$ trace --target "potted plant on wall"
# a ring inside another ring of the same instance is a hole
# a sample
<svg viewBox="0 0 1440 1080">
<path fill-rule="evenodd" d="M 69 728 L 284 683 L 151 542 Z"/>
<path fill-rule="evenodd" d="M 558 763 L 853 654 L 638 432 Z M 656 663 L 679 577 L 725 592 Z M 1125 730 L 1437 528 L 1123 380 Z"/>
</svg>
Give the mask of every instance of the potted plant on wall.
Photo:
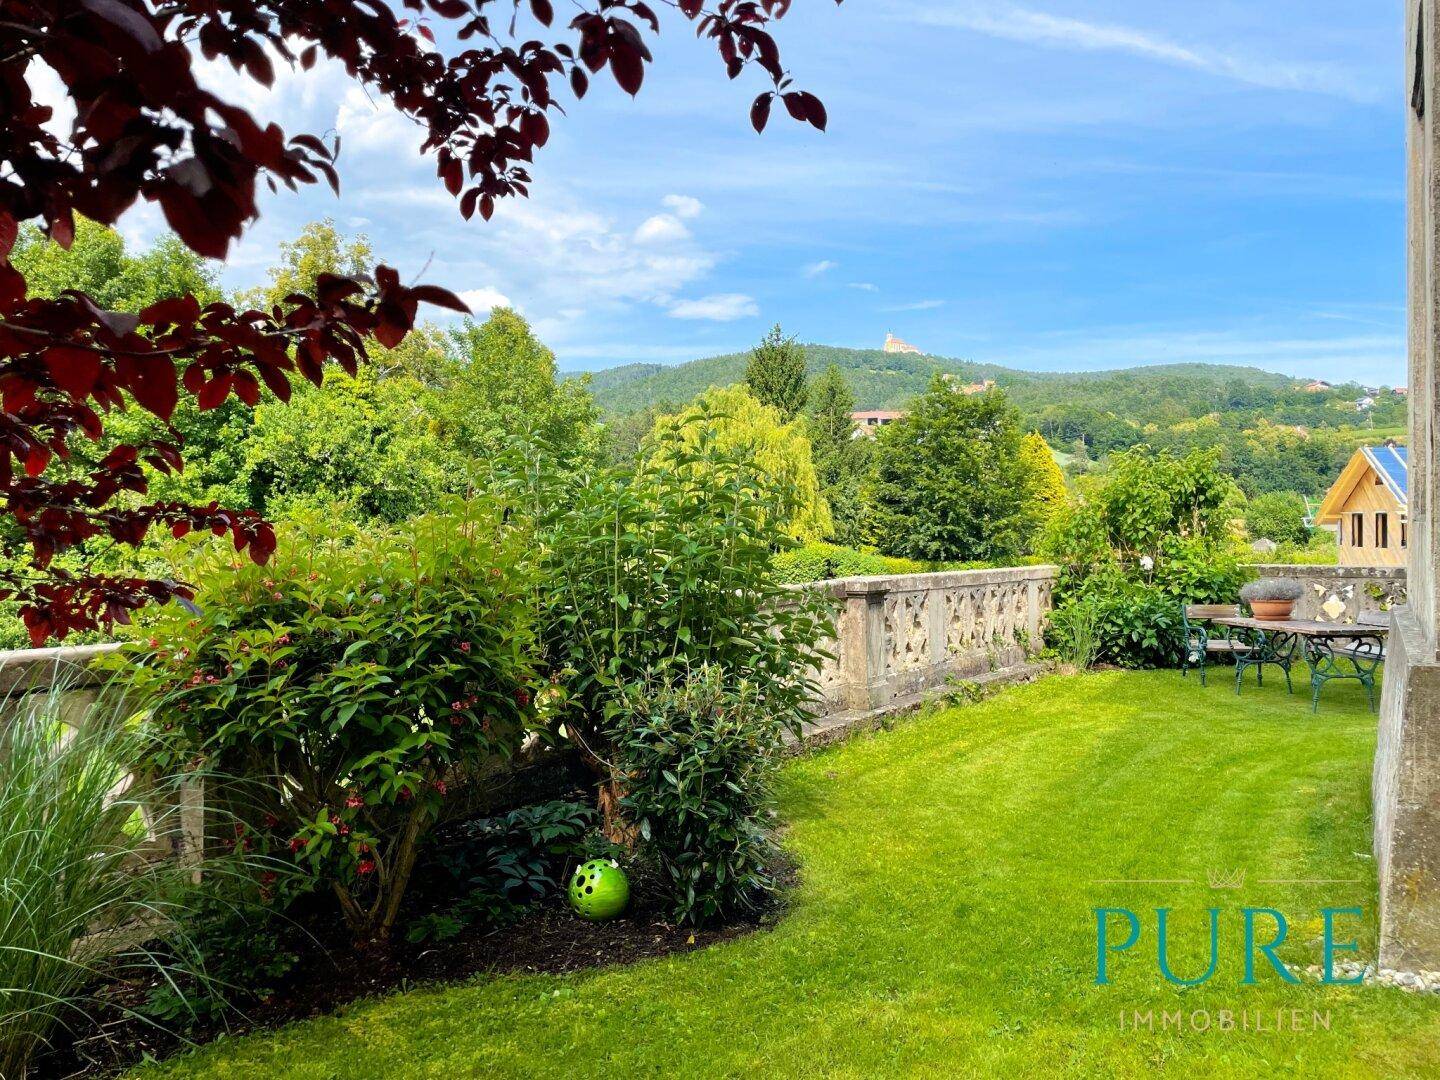
<svg viewBox="0 0 1440 1080">
<path fill-rule="evenodd" d="M 1262 578 L 1248 583 L 1241 588 L 1240 594 L 1242 601 L 1249 605 L 1254 618 L 1264 620 L 1283 620 L 1291 617 L 1296 602 L 1302 594 L 1301 584 L 1293 579 L 1273 578 Z"/>
</svg>

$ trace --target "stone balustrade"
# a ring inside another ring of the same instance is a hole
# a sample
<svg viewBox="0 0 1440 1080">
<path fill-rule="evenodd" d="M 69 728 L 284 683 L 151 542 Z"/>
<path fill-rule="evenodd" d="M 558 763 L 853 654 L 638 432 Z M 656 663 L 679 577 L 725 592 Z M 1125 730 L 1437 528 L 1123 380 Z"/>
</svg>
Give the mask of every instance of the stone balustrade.
<svg viewBox="0 0 1440 1080">
<path fill-rule="evenodd" d="M 1247 567 L 1255 576 L 1292 579 L 1300 582 L 1303 591 L 1294 611 L 1297 619 L 1346 624 L 1353 624 L 1361 613 L 1372 614 L 1384 612 L 1407 601 L 1407 574 L 1405 568 L 1326 565 L 1277 565 L 1265 564 Z"/>
<path fill-rule="evenodd" d="M 911 575 L 838 579 L 809 587 L 830 589 L 840 603 L 835 639 L 828 647 L 834 658 L 821 665 L 816 675 L 821 689 L 820 714 L 876 710 L 944 685 L 952 676 L 966 678 L 1019 666 L 1041 649 L 1057 570 L 1052 565 Z"/>
</svg>

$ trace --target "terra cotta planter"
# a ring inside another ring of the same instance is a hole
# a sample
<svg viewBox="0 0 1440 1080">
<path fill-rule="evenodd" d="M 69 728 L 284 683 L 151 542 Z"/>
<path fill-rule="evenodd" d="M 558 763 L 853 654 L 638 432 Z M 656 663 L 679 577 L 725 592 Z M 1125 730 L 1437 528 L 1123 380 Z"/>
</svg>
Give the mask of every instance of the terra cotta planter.
<svg viewBox="0 0 1440 1080">
<path fill-rule="evenodd" d="M 1250 605 L 1253 617 L 1259 620 L 1284 620 L 1289 618 L 1293 612 L 1295 602 L 1288 600 L 1273 600 L 1269 601 L 1252 601 Z"/>
</svg>

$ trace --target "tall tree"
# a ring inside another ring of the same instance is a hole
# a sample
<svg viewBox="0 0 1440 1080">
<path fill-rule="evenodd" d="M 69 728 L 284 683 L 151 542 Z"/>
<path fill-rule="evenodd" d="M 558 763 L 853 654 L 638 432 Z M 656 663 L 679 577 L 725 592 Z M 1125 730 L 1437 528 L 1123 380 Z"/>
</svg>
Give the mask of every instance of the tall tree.
<svg viewBox="0 0 1440 1080">
<path fill-rule="evenodd" d="M 886 554 L 923 560 L 958 561 L 1011 559 L 1027 551 L 1038 525 L 1031 473 L 1021 456 L 1023 436 L 1018 413 L 998 388 L 972 395 L 957 391 L 938 374 L 926 394 L 916 400 L 909 413 L 882 428 L 876 437 L 876 475 L 870 493 L 871 530 L 877 546 Z"/>
<path fill-rule="evenodd" d="M 1021 459 L 1029 473 L 1029 485 L 1033 493 L 1042 520 L 1046 520 L 1067 501 L 1067 490 L 1064 476 L 1046 440 L 1038 432 L 1030 432 L 1022 438 L 1020 453 Z"/>
<path fill-rule="evenodd" d="M 272 87 L 276 60 L 308 71 L 323 54 L 426 131 L 423 146 L 464 217 L 491 218 L 498 198 L 529 194 L 528 164 L 549 139 L 549 117 L 565 84 L 582 97 L 592 75 L 607 67 L 623 91 L 638 93 L 651 53 L 637 22 L 659 33 L 659 18 L 643 0 L 599 0 L 570 19 L 568 40 L 547 46 L 522 19 L 519 0 L 400 0 L 407 17 L 370 0 L 174 0 L 6 0 L 0 62 L 0 466 L 0 499 L 14 526 L 0 540 L 11 566 L 0 570 L 0 599 L 17 600 L 33 641 L 122 620 L 143 603 L 190 594 L 183 583 L 110 574 L 52 572 L 53 556 L 95 536 L 137 546 L 153 525 L 225 532 L 256 561 L 268 560 L 276 545 L 273 527 L 254 512 L 146 499 L 150 473 L 180 470 L 179 434 L 145 445 L 121 445 L 82 477 L 60 469 L 79 439 L 100 439 L 106 414 L 130 401 L 169 423 L 183 387 L 207 411 L 235 396 L 253 407 L 265 388 L 288 401 L 293 372 L 318 385 L 330 360 L 353 375 L 371 339 L 392 348 L 412 329 L 420 302 L 466 309 L 452 293 L 435 286 L 403 286 L 396 270 L 380 265 L 367 280 L 323 275 L 312 295 L 294 294 L 267 310 L 241 310 L 181 293 L 132 314 L 116 313 L 84 293 L 38 298 L 10 258 L 21 224 L 35 219 L 61 248 L 71 246 L 78 214 L 111 225 L 141 197 L 157 204 L 185 246 L 202 255 L 221 259 L 257 214 L 256 183 L 294 188 L 323 179 L 338 188 L 337 145 L 256 121 L 244 108 L 201 83 L 197 54 L 227 63 L 245 81 Z M 698 0 L 677 0 L 673 8 L 716 46 L 731 79 L 753 64 L 772 82 L 751 104 L 751 124 L 763 131 L 777 99 L 791 116 L 823 130 L 827 114 L 818 98 L 794 87 L 767 26 L 790 10 L 783 0 L 724 0 L 711 12 Z M 36 99 L 36 86 L 52 72 L 74 112 L 67 130 L 54 130 L 54 109 Z M 437 48 L 434 23 L 443 23 L 463 45 L 447 54 Z M 554 20 L 549 0 L 531 0 L 527 9 L 543 28 Z"/>
<path fill-rule="evenodd" d="M 855 398 L 839 367 L 831 363 L 814 384 L 809 395 L 808 428 L 812 444 L 817 475 L 833 518 L 833 539 L 842 544 L 857 546 L 863 542 L 863 480 L 870 461 L 871 440 L 857 438 L 853 417 Z"/>
<path fill-rule="evenodd" d="M 776 408 L 786 420 L 794 419 L 804 407 L 807 399 L 807 376 L 804 350 L 793 337 L 786 338 L 780 326 L 776 324 L 752 351 L 746 368 L 745 381 L 751 392 L 763 404 Z"/>
<path fill-rule="evenodd" d="M 743 385 L 710 389 L 677 414 L 659 417 L 643 448 L 651 464 L 663 468 L 675 445 L 695 448 L 706 443 L 722 451 L 745 453 L 779 496 L 785 532 L 801 541 L 821 540 L 833 532 L 833 522 L 815 472 L 811 446 L 802 421 L 786 421 L 778 410 L 759 401 Z"/>
<path fill-rule="evenodd" d="M 554 354 L 535 336 L 527 321 L 513 309 L 496 307 L 482 324 L 469 319 L 449 334 L 449 361 L 432 407 L 442 441 L 473 461 L 492 456 L 521 431 L 543 438 L 560 463 L 571 466 L 598 460 L 602 438 L 597 409 L 586 387 L 586 379 L 559 379 Z"/>
<path fill-rule="evenodd" d="M 295 239 L 279 243 L 280 261 L 269 270 L 270 284 L 245 296 L 245 301 L 267 306 L 282 303 L 287 295 L 313 292 L 322 275 L 357 278 L 367 273 L 375 258 L 369 239 L 363 234 L 348 238 L 336 228 L 332 218 L 306 224 Z"/>
</svg>

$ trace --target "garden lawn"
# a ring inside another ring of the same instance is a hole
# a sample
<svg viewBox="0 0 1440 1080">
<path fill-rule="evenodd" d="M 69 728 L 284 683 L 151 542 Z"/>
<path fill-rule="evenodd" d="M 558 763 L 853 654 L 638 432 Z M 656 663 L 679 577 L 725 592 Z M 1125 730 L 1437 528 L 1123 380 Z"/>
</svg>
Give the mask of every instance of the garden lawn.
<svg viewBox="0 0 1440 1080">
<path fill-rule="evenodd" d="M 567 977 L 498 977 L 356 1004 L 339 1015 L 203 1049 L 138 1076 L 361 1078 L 435 1077 L 1000 1076 L 1440 1076 L 1440 1001 L 1386 989 L 1285 984 L 1261 958 L 1255 986 L 1243 985 L 1240 907 L 1277 907 L 1292 925 L 1280 955 L 1300 966 L 1319 962 L 1320 908 L 1362 906 L 1365 919 L 1340 919 L 1337 939 L 1358 933 L 1362 955 L 1373 956 L 1376 896 L 1368 830 L 1370 770 L 1375 724 L 1356 685 L 1330 684 L 1314 717 L 1304 694 L 1250 684 L 1239 698 L 1223 669 L 1206 689 L 1169 671 L 1050 677 L 971 706 L 931 713 L 786 766 L 780 811 L 804 873 L 791 910 L 776 929 L 696 953 Z M 1156 974 L 1155 907 L 1170 907 L 1175 974 L 1198 975 L 1208 954 L 1205 909 L 1221 908 L 1221 967 L 1204 987 L 1181 989 Z M 1145 918 L 1141 943 L 1113 963 L 1113 985 L 1097 987 L 1094 907 L 1130 907 Z M 1161 1030 L 1161 1012 L 1261 1012 L 1267 1032 Z M 1300 1009 L 1303 1031 L 1273 1032 L 1277 1008 Z M 1156 1032 L 1120 1030 L 1135 1009 L 1153 1012 Z M 1245 873 L 1239 889 L 1211 889 L 1210 874 Z M 1193 884 L 1104 884 L 1101 879 L 1187 879 Z M 1265 879 L 1341 879 L 1341 885 L 1268 884 Z M 1311 1030 L 1315 1011 L 1329 1013 L 1331 1030 Z"/>
</svg>

